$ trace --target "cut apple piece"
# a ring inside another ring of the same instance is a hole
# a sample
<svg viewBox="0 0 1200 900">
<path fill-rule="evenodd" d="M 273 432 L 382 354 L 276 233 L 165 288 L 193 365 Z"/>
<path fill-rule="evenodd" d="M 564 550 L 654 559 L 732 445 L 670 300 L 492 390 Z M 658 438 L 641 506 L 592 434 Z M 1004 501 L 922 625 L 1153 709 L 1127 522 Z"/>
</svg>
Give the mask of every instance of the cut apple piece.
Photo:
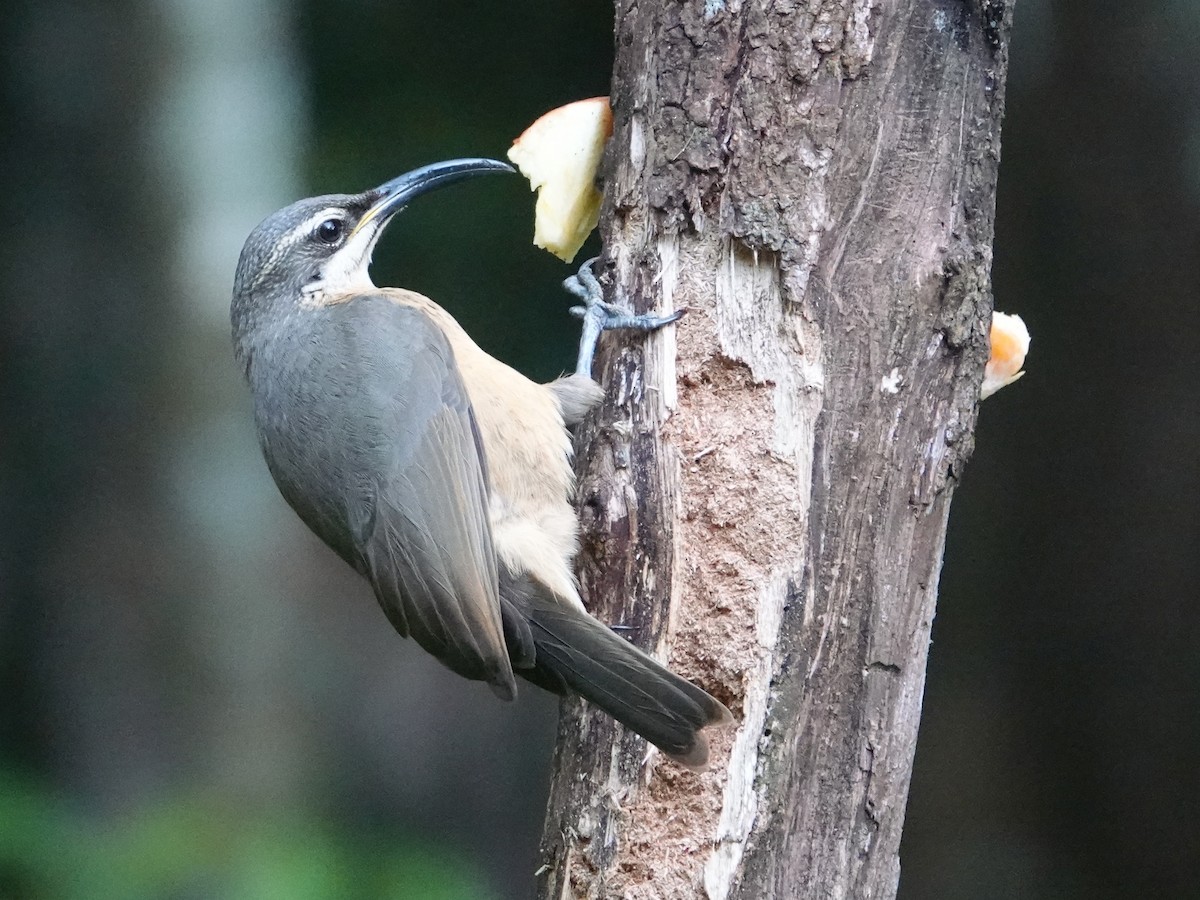
<svg viewBox="0 0 1200 900">
<path fill-rule="evenodd" d="M 981 391 L 981 400 L 986 398 L 1024 375 L 1023 366 L 1032 340 L 1025 324 L 1019 315 L 994 312 L 990 332 L 990 356 L 985 368 L 985 373 Z"/>
<path fill-rule="evenodd" d="M 596 185 L 596 174 L 608 139 L 612 132 L 612 117 L 608 97 L 597 97 L 572 103 L 547 112 L 524 131 L 508 151 L 508 156 L 537 192 L 534 243 L 569 263 L 598 222 L 602 196 Z"/>
</svg>

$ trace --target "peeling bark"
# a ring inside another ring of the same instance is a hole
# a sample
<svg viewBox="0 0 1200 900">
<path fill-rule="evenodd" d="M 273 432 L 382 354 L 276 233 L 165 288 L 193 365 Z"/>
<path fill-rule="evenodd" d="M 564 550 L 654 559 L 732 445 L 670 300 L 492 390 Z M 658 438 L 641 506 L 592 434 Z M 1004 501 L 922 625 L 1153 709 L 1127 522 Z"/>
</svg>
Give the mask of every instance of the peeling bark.
<svg viewBox="0 0 1200 900">
<path fill-rule="evenodd" d="M 645 743 L 578 701 L 563 704 L 538 896 L 652 898 L 892 897 L 899 878 L 898 849 L 913 758 L 949 500 L 959 471 L 970 453 L 991 305 L 989 271 L 1010 7 L 995 0 L 727 0 L 618 0 L 614 114 L 603 222 L 611 295 L 640 309 L 690 308 L 677 331 L 608 344 L 600 359 L 608 400 L 580 437 L 581 580 L 591 608 L 731 706 L 738 726 L 715 736 L 712 769 L 696 775 L 648 754 Z"/>
</svg>

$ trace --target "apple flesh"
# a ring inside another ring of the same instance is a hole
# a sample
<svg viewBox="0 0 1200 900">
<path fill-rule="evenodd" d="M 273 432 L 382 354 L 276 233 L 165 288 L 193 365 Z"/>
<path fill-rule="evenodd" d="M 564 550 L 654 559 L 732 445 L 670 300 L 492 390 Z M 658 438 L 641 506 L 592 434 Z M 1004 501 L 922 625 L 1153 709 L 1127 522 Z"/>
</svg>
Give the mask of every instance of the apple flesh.
<svg viewBox="0 0 1200 900">
<path fill-rule="evenodd" d="M 990 332 L 990 356 L 985 368 L 985 375 L 981 390 L 981 400 L 986 398 L 1024 375 L 1023 367 L 1031 340 L 1027 327 L 1019 315 L 994 312 Z"/>
<path fill-rule="evenodd" d="M 533 190 L 537 192 L 534 243 L 568 262 L 572 260 L 598 221 L 602 195 L 596 186 L 596 176 L 606 143 L 612 132 L 612 117 L 608 97 L 597 97 L 572 103 L 547 112 L 524 131 L 508 151 L 508 157 L 529 181 Z"/>
</svg>

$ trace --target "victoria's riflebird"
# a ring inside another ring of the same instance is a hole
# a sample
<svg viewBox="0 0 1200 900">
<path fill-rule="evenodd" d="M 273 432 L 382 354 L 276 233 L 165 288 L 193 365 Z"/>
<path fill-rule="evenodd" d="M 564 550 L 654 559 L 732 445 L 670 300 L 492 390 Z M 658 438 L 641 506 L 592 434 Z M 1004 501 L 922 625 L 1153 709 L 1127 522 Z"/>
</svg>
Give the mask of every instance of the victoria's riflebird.
<svg viewBox="0 0 1200 900">
<path fill-rule="evenodd" d="M 579 694 L 686 766 L 701 767 L 709 757 L 704 727 L 729 721 L 729 711 L 708 693 L 667 669 L 584 611 L 573 572 L 579 526 L 570 499 L 574 488 L 568 425 L 576 423 L 601 396 L 590 376 L 591 345 L 604 327 L 657 328 L 675 318 L 629 318 L 604 301 L 588 267 L 569 283 L 585 301 L 585 342 L 578 371 L 543 386 L 482 351 L 444 309 L 418 293 L 374 286 L 368 274 L 372 252 L 387 223 L 416 196 L 475 175 L 512 169 L 493 159 L 464 159 L 428 165 L 360 194 L 330 195 L 301 200 L 270 216 L 250 233 L 237 265 L 231 312 L 235 353 L 250 386 L 261 447 L 279 490 L 303 522 L 368 581 L 392 625 L 461 676 L 486 682 L 505 700 L 516 695 L 514 674 L 552 692 Z"/>
</svg>

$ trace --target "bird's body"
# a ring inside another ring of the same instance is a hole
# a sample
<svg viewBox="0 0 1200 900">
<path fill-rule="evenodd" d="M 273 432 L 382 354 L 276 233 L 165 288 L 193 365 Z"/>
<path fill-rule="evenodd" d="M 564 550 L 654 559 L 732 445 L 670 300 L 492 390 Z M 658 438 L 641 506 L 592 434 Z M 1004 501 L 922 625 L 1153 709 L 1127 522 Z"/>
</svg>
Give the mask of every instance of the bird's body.
<svg viewBox="0 0 1200 900">
<path fill-rule="evenodd" d="M 490 465 L 490 516 L 496 553 L 509 567 L 529 575 L 563 601 L 583 608 L 572 572 L 572 562 L 577 550 L 577 519 L 569 500 L 574 490 L 571 438 L 565 427 L 568 414 L 577 420 L 581 406 L 589 407 L 601 399 L 600 387 L 588 378 L 568 375 L 548 385 L 537 384 L 482 350 L 444 309 L 418 293 L 388 288 L 380 293 L 396 304 L 410 306 L 428 316 L 447 338 L 465 385 Z"/>
<path fill-rule="evenodd" d="M 702 765 L 708 755 L 702 728 L 729 717 L 721 704 L 628 643 L 583 611 L 572 570 L 577 538 L 568 424 L 600 396 L 591 380 L 578 374 L 541 386 L 482 351 L 442 307 L 411 291 L 375 288 L 366 273 L 372 247 L 394 209 L 380 211 L 398 189 L 393 181 L 373 193 L 304 200 L 262 223 L 241 254 L 233 305 L 234 342 L 255 402 L 255 415 L 264 455 L 283 496 L 316 534 L 369 581 L 391 623 L 460 675 L 487 682 L 505 699 L 515 695 L 514 673 L 552 691 L 580 693 L 687 765 Z"/>
</svg>

